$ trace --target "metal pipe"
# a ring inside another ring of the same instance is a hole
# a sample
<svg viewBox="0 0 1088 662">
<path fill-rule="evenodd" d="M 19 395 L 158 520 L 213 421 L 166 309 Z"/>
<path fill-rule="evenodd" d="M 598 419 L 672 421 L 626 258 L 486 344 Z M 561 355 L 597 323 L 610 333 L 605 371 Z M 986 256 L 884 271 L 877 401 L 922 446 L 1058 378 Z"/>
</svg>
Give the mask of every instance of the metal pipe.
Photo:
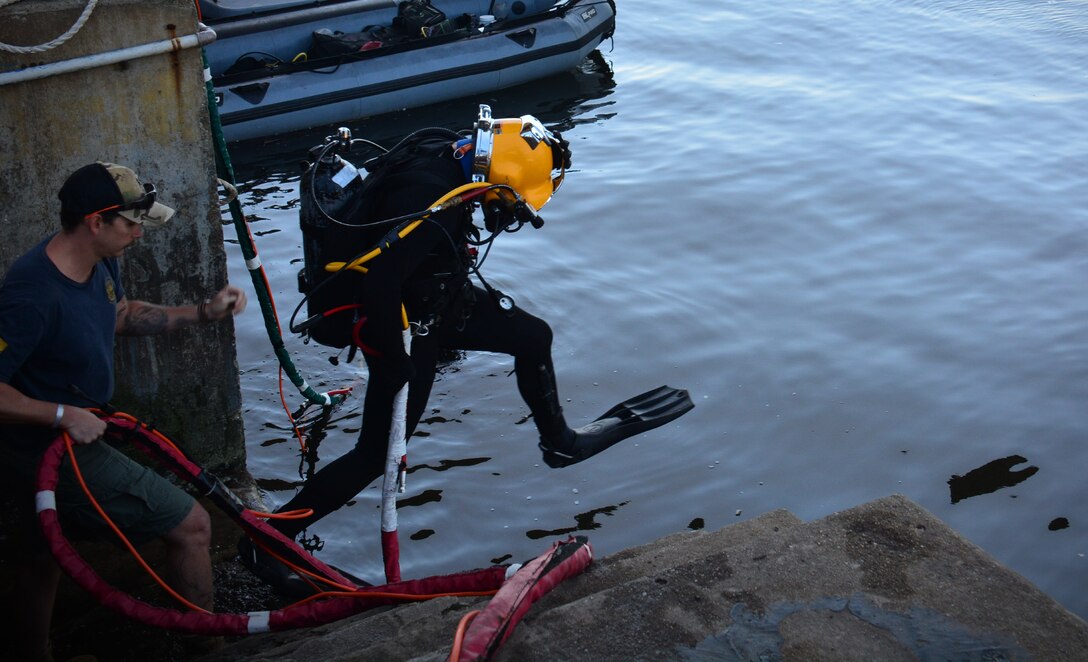
<svg viewBox="0 0 1088 662">
<path fill-rule="evenodd" d="M 0 73 L 0 86 L 44 78 L 77 71 L 82 71 L 159 54 L 174 52 L 194 47 L 207 45 L 216 39 L 215 31 L 201 24 L 200 30 L 195 34 L 164 40 L 103 53 L 95 54 L 33 67 L 11 72 Z"/>
</svg>

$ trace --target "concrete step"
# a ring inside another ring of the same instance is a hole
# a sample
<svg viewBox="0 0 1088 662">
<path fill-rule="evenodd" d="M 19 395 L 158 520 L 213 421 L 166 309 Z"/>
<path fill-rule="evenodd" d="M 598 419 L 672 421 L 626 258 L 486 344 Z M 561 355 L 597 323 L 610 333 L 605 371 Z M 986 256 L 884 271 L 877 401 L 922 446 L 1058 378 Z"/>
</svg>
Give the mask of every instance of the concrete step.
<svg viewBox="0 0 1088 662">
<path fill-rule="evenodd" d="M 336 650 L 346 649 L 354 651 L 352 659 L 363 660 L 426 659 L 433 656 L 445 661 L 458 622 L 465 612 L 485 606 L 486 599 L 447 598 L 381 611 L 375 610 L 335 623 L 308 630 L 304 642 L 289 633 L 274 633 L 248 638 L 207 659 L 274 659 L 279 660 L 310 659 L 315 655 L 325 656 Z M 561 585 L 533 607 L 532 613 L 538 615 L 557 607 L 568 607 L 582 599 L 623 584 L 665 574 L 678 565 L 706 564 L 706 556 L 762 535 L 778 535 L 804 523 L 787 511 L 779 510 L 711 532 L 691 531 L 676 533 L 645 545 L 627 549 L 594 562 L 584 574 Z M 440 643 L 441 648 L 427 652 L 427 647 Z"/>
<path fill-rule="evenodd" d="M 626 582 L 660 574 L 680 565 L 698 562 L 708 556 L 765 535 L 776 536 L 805 524 L 786 510 L 778 510 L 710 532 L 689 531 L 673 534 L 650 543 L 622 551 L 595 561 L 586 572 L 575 581 L 567 581 L 562 588 L 562 601 L 571 602 Z M 543 609 L 546 603 L 540 602 Z"/>
<path fill-rule="evenodd" d="M 1088 625 L 904 497 L 894 495 L 807 524 L 781 510 L 710 533 L 685 532 L 601 559 L 582 575 L 567 581 L 534 606 L 498 655 L 500 661 L 645 659 L 888 660 L 947 659 L 1088 660 Z M 437 662 L 447 659 L 457 622 L 468 610 L 481 608 L 487 601 L 445 598 L 351 618 L 310 630 L 255 637 L 225 649 L 211 660 L 411 660 Z"/>
</svg>

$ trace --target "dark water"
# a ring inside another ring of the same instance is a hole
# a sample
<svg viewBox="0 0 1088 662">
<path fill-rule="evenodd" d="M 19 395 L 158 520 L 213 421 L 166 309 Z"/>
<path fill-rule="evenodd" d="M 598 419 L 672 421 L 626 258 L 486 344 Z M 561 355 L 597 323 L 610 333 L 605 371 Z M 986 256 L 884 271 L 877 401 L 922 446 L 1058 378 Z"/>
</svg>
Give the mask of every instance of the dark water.
<svg viewBox="0 0 1088 662">
<path fill-rule="evenodd" d="M 602 555 L 696 525 L 714 529 L 782 507 L 808 521 L 892 493 L 904 493 L 1082 617 L 1088 616 L 1088 482 L 1088 183 L 1088 1 L 660 3 L 620 0 L 615 45 L 581 71 L 514 91 L 348 124 L 357 135 L 385 142 L 424 125 L 467 127 L 479 101 L 490 101 L 497 117 L 534 113 L 572 139 L 575 169 L 545 211 L 546 226 L 501 238 L 484 267 L 489 280 L 553 324 L 560 386 L 572 422 L 593 418 L 619 399 L 663 383 L 690 389 L 697 407 L 680 420 L 570 469 L 550 470 L 542 463 L 505 357 L 477 353 L 450 365 L 436 386 L 425 424 L 409 446 L 413 471 L 400 515 L 404 575 L 416 577 L 533 556 L 573 529 L 586 533 Z M 232 149 L 246 207 L 284 322 L 299 299 L 298 160 L 334 126 Z M 288 499 L 300 459 L 276 393 L 276 364 L 255 305 L 238 323 L 250 464 L 276 505 Z M 312 529 L 325 542 L 322 558 L 362 576 L 381 580 L 376 486 Z M 349 448 L 358 429 L 365 374 L 327 359 L 333 352 L 289 338 L 289 348 L 306 377 L 321 390 L 354 383 L 358 393 L 334 413 L 319 453 L 326 460 Z M 237 246 L 227 245 L 234 283 L 249 283 Z M 302 401 L 288 383 L 288 404 L 294 410 Z"/>
</svg>

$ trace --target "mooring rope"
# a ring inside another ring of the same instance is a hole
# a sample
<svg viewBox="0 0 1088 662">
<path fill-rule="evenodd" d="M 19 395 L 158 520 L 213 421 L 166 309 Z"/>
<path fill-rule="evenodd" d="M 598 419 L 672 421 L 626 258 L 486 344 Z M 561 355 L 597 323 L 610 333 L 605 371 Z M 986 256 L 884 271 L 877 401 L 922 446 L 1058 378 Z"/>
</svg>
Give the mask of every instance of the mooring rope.
<svg viewBox="0 0 1088 662">
<path fill-rule="evenodd" d="M 68 41 L 79 32 L 90 17 L 99 0 L 89 0 L 83 11 L 74 24 L 64 33 L 51 41 L 35 46 L 19 46 L 0 42 L 0 50 L 12 53 L 23 54 L 41 53 L 52 49 Z M 0 0 L 0 8 L 14 4 L 21 0 Z"/>
</svg>

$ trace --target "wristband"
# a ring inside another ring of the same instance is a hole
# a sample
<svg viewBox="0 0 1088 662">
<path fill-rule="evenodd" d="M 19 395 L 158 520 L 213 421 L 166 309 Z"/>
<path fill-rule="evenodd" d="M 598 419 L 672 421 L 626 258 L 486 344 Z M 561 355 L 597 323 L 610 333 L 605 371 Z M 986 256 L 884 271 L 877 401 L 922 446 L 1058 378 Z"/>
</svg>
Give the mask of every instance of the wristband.
<svg viewBox="0 0 1088 662">
<path fill-rule="evenodd" d="M 61 427 L 61 424 L 64 413 L 64 404 L 58 404 L 56 410 L 55 418 L 53 424 L 54 429 Z"/>
<path fill-rule="evenodd" d="M 206 309 L 210 302 L 209 300 L 203 300 L 197 307 L 198 322 L 202 324 L 207 324 L 210 320 Z"/>
</svg>

